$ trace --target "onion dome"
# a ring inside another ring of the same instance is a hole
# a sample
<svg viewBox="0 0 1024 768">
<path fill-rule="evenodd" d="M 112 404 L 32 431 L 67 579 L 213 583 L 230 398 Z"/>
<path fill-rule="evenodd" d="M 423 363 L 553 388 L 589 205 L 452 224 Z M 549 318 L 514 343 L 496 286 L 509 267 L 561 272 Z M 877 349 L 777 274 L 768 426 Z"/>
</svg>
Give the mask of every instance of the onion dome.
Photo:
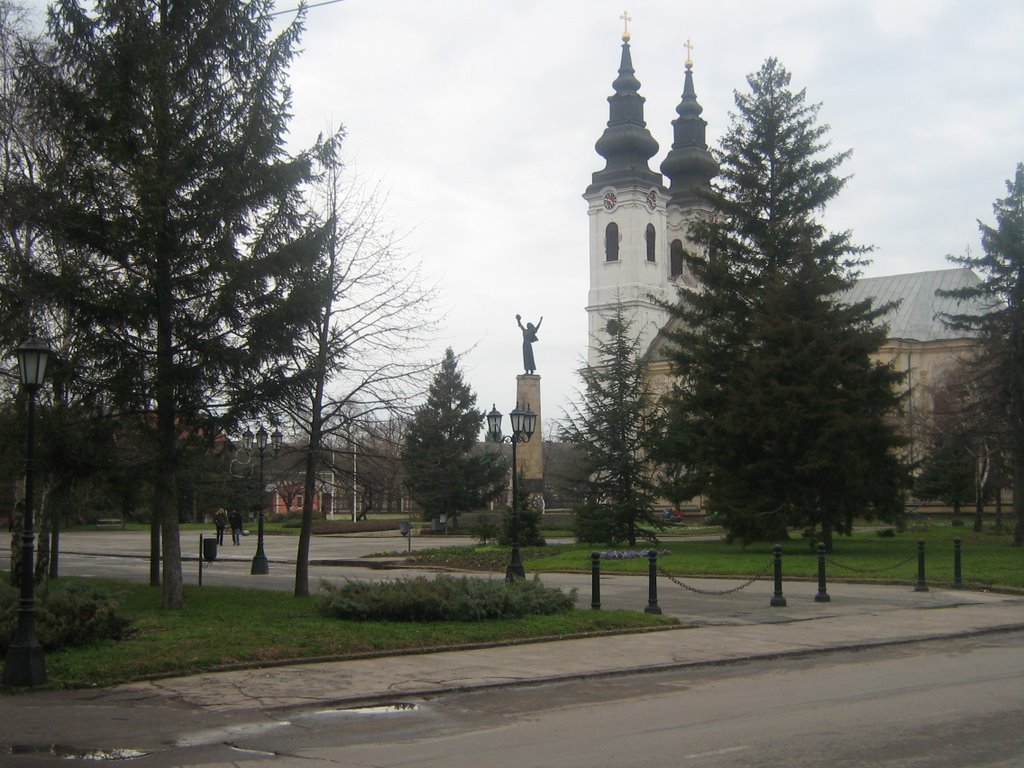
<svg viewBox="0 0 1024 768">
<path fill-rule="evenodd" d="M 698 201 L 695 189 L 709 187 L 711 179 L 718 174 L 719 166 L 708 149 L 706 141 L 706 121 L 700 117 L 703 109 L 697 100 L 693 83 L 692 62 L 688 55 L 685 64 L 685 82 L 681 101 L 676 110 L 678 118 L 672 122 L 674 140 L 670 151 L 661 165 L 661 172 L 670 179 L 670 204 L 686 206 Z M 687 49 L 692 48 L 688 40 Z"/>
<path fill-rule="evenodd" d="M 659 145 L 647 128 L 644 118 L 644 97 L 639 95 L 640 81 L 636 78 L 631 59 L 628 31 L 623 36 L 622 53 L 618 76 L 613 82 L 614 94 L 608 98 L 610 114 L 606 129 L 595 145 L 598 154 L 606 159 L 606 168 L 593 174 L 590 191 L 607 185 L 620 186 L 641 183 L 645 185 L 661 185 L 661 175 L 651 170 L 647 162 L 658 152 Z"/>
</svg>

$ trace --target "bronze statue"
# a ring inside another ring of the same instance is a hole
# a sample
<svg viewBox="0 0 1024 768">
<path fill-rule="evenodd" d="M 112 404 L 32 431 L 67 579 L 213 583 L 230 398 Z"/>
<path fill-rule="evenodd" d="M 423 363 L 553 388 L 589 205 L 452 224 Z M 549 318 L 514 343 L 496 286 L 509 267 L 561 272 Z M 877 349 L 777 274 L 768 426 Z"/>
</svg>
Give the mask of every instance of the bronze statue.
<svg viewBox="0 0 1024 768">
<path fill-rule="evenodd" d="M 537 332 L 543 320 L 542 315 L 536 326 L 529 321 L 524 328 L 521 319 L 521 315 L 517 314 L 516 317 L 517 322 L 523 334 L 523 363 L 526 374 L 533 374 L 536 369 L 535 361 L 531 343 L 538 341 Z"/>
</svg>

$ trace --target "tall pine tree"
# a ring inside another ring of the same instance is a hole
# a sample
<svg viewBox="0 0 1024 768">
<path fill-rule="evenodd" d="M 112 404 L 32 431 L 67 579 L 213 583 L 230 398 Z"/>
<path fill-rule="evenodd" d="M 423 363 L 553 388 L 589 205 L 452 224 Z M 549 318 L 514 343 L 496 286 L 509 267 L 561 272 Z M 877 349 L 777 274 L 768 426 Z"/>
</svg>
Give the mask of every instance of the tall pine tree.
<svg viewBox="0 0 1024 768">
<path fill-rule="evenodd" d="M 272 0 L 109 0 L 87 8 L 72 0 L 53 2 L 48 20 L 53 55 L 37 55 L 29 66 L 34 119 L 48 128 L 58 149 L 33 198 L 47 232 L 58 245 L 88 254 L 84 268 L 63 284 L 63 301 L 72 311 L 97 378 L 90 382 L 109 408 L 123 415 L 135 413 L 149 429 L 154 529 L 162 534 L 159 558 L 163 565 L 162 602 L 166 608 L 183 605 L 176 472 L 189 435 L 212 435 L 225 426 L 223 416 L 234 403 L 253 413 L 262 410 L 260 388 L 281 381 L 283 359 L 308 308 L 306 269 L 320 236 L 300 216 L 301 194 L 311 175 L 310 155 L 288 156 L 284 149 L 290 115 L 286 72 L 300 36 L 302 13 L 276 37 L 271 35 Z"/>
<path fill-rule="evenodd" d="M 735 94 L 736 112 L 722 146 L 720 184 L 706 195 L 718 211 L 713 219 L 695 224 L 690 234 L 699 250 L 686 258 L 703 291 L 681 293 L 672 326 L 673 360 L 679 380 L 670 399 L 672 439 L 680 461 L 693 465 L 709 511 L 719 516 L 731 537 L 745 541 L 783 539 L 792 525 L 818 528 L 829 547 L 833 532 L 849 533 L 855 516 L 897 515 L 907 476 L 897 453 L 901 442 L 889 419 L 898 410 L 897 372 L 870 359 L 886 336 L 876 323 L 881 310 L 866 303 L 851 305 L 843 301 L 867 250 L 852 243 L 849 232 L 829 233 L 818 218 L 847 181 L 835 173 L 850 153 L 828 154 L 827 126 L 817 124 L 818 105 L 807 104 L 805 92 L 790 90 L 790 74 L 773 58 L 748 79 L 750 94 Z"/>
<path fill-rule="evenodd" d="M 976 332 L 983 341 L 983 352 L 975 364 L 979 382 L 983 380 L 990 406 L 1001 414 L 1007 425 L 1007 441 L 1012 477 L 1015 526 L 1013 542 L 1017 546 L 1024 545 L 1024 412 L 1024 164 L 1018 164 L 1013 181 L 1007 181 L 1007 196 L 994 203 L 995 227 L 979 222 L 983 255 L 950 258 L 956 263 L 977 270 L 983 277 L 979 284 L 950 292 L 957 299 L 987 308 L 979 312 L 954 315 L 946 320 L 954 327 Z"/>
<path fill-rule="evenodd" d="M 656 421 L 655 402 L 649 390 L 647 367 L 624 307 L 617 303 L 607 321 L 607 338 L 597 338 L 597 364 L 581 371 L 584 388 L 578 401 L 571 404 L 561 431 L 563 440 L 575 446 L 581 452 L 583 468 L 587 476 L 584 505 L 577 511 L 577 536 L 580 540 L 612 543 L 627 541 L 634 546 L 639 538 L 653 539 L 662 524 L 655 513 L 656 481 L 655 463 L 651 456 Z"/>
<path fill-rule="evenodd" d="M 454 351 L 449 347 L 429 388 L 426 403 L 417 410 L 406 432 L 402 455 L 405 486 L 413 500 L 420 505 L 427 520 L 444 514 L 457 525 L 457 514 L 480 506 L 500 493 L 506 472 L 505 463 L 496 452 L 482 453 L 476 448 L 485 418 L 484 414 L 476 409 L 476 396 L 464 381 Z"/>
</svg>

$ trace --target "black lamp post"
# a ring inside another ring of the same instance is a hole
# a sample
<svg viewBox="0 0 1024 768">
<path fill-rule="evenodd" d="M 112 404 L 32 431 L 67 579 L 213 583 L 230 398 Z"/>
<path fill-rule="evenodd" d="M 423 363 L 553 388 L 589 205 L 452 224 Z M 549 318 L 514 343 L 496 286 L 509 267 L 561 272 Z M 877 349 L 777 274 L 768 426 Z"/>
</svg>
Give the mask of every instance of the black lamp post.
<svg viewBox="0 0 1024 768">
<path fill-rule="evenodd" d="M 268 443 L 268 433 L 264 427 L 260 426 L 255 436 L 256 446 L 259 453 L 259 486 L 258 531 L 257 550 L 253 558 L 251 568 L 250 575 L 264 575 L 269 573 L 269 563 L 264 548 L 264 462 L 265 451 Z M 282 443 L 282 436 L 279 430 L 275 430 L 270 439 L 275 454 L 279 451 Z M 243 436 L 243 445 L 247 450 L 251 450 L 253 443 L 253 433 L 247 429 Z"/>
<path fill-rule="evenodd" d="M 44 684 L 46 680 L 44 652 L 36 637 L 34 626 L 34 573 L 33 550 L 34 543 L 33 514 L 34 493 L 33 476 L 35 402 L 36 391 L 43 381 L 51 352 L 47 344 L 32 336 L 17 350 L 21 383 L 28 396 L 28 415 L 25 469 L 25 490 L 22 541 L 20 600 L 17 626 L 6 655 L 3 677 L 3 684 L 10 686 L 35 686 Z"/>
<path fill-rule="evenodd" d="M 518 529 L 519 503 L 517 457 L 517 444 L 529 441 L 536 427 L 537 415 L 528 408 L 524 410 L 519 408 L 518 404 L 510 414 L 512 434 L 508 436 L 503 436 L 501 427 L 502 415 L 492 404 L 492 411 L 487 415 L 488 431 L 493 442 L 510 442 L 512 447 L 512 544 L 511 560 L 506 572 L 506 582 L 526 577 L 519 550 Z"/>
</svg>

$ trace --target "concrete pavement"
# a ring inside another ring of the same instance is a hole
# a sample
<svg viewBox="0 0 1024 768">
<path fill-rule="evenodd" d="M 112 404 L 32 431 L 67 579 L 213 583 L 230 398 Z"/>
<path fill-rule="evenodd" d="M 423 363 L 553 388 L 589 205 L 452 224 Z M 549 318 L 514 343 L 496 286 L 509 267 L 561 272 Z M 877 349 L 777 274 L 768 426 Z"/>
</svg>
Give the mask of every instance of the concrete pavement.
<svg viewBox="0 0 1024 768">
<path fill-rule="evenodd" d="M 456 690 L 623 674 L 640 670 L 649 671 L 885 645 L 1024 628 L 1024 598 L 945 591 L 903 608 L 845 611 L 840 607 L 819 618 L 797 617 L 780 607 L 772 623 L 736 625 L 713 624 L 660 631 L 446 652 L 299 665 L 198 675 L 117 686 L 115 693 L 169 698 L 208 710 L 262 710 L 314 706 L 348 706 L 395 701 Z"/>
<path fill-rule="evenodd" d="M 659 604 L 665 613 L 681 618 L 679 629 L 367 659 L 298 664 L 147 681 L 90 691 L 40 691 L 0 697 L 0 721 L 28 742 L 52 737 L 55 721 L 66 732 L 63 741 L 110 743 L 131 719 L 159 709 L 162 727 L 169 730 L 209 718 L 241 717 L 311 707 L 349 707 L 396 702 L 453 691 L 708 665 L 1024 629 L 1024 597 L 932 586 L 928 592 L 915 592 L 911 584 L 893 586 L 830 584 L 831 602 L 815 603 L 816 582 L 785 582 L 786 607 L 771 608 L 772 581 L 764 579 L 733 595 L 706 595 L 684 589 L 659 578 Z M 614 576 L 602 578 L 602 606 L 641 609 L 648 604 L 646 577 Z M 133 557 L 131 549 L 146 545 L 136 534 L 114 534 L 121 544 L 110 545 L 111 537 L 65 540 L 64 552 L 107 548 L 95 556 Z M 315 540 L 314 559 L 363 549 L 373 552 L 404 548 L 404 540 L 349 543 Z M 589 606 L 589 574 L 557 575 L 544 575 L 544 583 L 579 587 L 579 603 Z M 268 536 L 267 548 L 273 569 L 285 570 L 291 541 Z M 735 581 L 693 579 L 687 583 L 706 592 L 734 587 Z M 239 553 L 236 568 L 246 569 L 248 553 Z M 11 737 L 0 738 L 0 752 Z"/>
</svg>

